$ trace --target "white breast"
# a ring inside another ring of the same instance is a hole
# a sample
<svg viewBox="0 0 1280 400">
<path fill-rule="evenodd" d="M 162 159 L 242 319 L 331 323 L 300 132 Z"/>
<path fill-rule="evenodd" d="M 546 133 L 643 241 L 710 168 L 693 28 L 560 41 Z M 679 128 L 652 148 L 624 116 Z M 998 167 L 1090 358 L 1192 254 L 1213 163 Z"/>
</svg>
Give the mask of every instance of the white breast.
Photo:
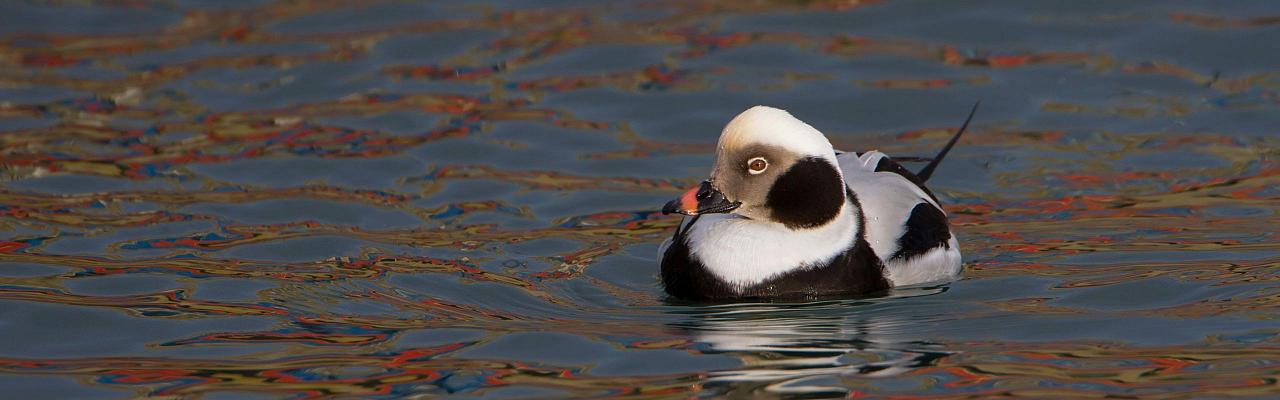
<svg viewBox="0 0 1280 400">
<path fill-rule="evenodd" d="M 809 266 L 824 264 L 851 246 L 857 237 L 856 212 L 847 202 L 833 221 L 823 226 L 811 229 L 792 230 L 778 223 L 746 219 L 728 214 L 712 214 L 702 216 L 692 228 L 688 236 L 690 252 L 713 274 L 738 290 L 744 289 L 790 271 Z"/>
</svg>

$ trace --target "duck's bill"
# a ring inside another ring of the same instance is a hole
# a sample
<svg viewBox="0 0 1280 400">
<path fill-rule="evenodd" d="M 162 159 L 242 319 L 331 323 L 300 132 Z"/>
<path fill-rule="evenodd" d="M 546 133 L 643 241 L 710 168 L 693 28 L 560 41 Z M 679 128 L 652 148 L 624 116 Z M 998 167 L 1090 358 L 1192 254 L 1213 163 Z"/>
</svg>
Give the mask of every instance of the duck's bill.
<svg viewBox="0 0 1280 400">
<path fill-rule="evenodd" d="M 703 214 L 725 213 L 740 207 L 741 202 L 731 202 L 717 189 L 709 181 L 704 181 L 700 185 L 685 192 L 676 199 L 669 202 L 663 207 L 663 214 L 670 214 L 675 213 L 692 216 Z"/>
</svg>

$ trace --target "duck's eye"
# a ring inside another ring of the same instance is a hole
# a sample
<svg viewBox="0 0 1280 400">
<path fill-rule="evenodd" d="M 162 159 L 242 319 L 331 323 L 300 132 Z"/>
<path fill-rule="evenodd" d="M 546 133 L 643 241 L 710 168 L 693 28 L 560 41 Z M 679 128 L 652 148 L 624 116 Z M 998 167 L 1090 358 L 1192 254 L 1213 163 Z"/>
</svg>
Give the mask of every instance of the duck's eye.
<svg viewBox="0 0 1280 400">
<path fill-rule="evenodd" d="M 759 174 L 765 171 L 768 166 L 768 162 L 762 157 L 756 157 L 748 160 L 747 164 L 749 173 L 754 174 Z"/>
</svg>

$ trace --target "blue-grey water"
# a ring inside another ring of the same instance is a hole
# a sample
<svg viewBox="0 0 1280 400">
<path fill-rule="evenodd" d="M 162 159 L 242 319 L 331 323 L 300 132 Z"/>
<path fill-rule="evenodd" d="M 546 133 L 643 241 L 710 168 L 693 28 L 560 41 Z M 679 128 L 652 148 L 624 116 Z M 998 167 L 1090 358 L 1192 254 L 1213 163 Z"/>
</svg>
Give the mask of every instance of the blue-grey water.
<svg viewBox="0 0 1280 400">
<path fill-rule="evenodd" d="M 584 2 L 98 1 L 0 2 L 0 391 L 12 398 L 271 398 L 436 396 L 533 398 L 742 396 L 915 398 L 1024 397 L 1280 397 L 1280 216 L 1280 5 L 1273 1 L 674 1 Z M 899 289 L 884 297 L 802 303 L 696 305 L 666 298 L 657 282 L 657 247 L 677 222 L 656 209 L 707 174 L 720 127 L 755 103 L 784 108 L 826 133 L 839 148 L 923 157 L 937 151 L 979 99 L 983 105 L 969 131 L 930 182 L 949 213 L 965 254 L 965 278 L 945 285 Z"/>
</svg>

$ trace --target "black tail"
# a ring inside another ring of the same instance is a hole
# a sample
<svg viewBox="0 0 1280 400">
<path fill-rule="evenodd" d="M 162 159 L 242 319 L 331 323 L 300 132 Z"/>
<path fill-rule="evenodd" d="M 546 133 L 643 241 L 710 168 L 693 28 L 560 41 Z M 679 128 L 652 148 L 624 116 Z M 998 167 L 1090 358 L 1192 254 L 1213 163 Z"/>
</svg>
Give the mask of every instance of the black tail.
<svg viewBox="0 0 1280 400">
<path fill-rule="evenodd" d="M 923 182 L 926 182 L 930 177 L 936 168 L 962 135 L 966 129 L 980 105 L 980 100 L 973 106 L 968 116 L 962 125 L 939 153 L 929 163 L 915 175 Z"/>
</svg>

